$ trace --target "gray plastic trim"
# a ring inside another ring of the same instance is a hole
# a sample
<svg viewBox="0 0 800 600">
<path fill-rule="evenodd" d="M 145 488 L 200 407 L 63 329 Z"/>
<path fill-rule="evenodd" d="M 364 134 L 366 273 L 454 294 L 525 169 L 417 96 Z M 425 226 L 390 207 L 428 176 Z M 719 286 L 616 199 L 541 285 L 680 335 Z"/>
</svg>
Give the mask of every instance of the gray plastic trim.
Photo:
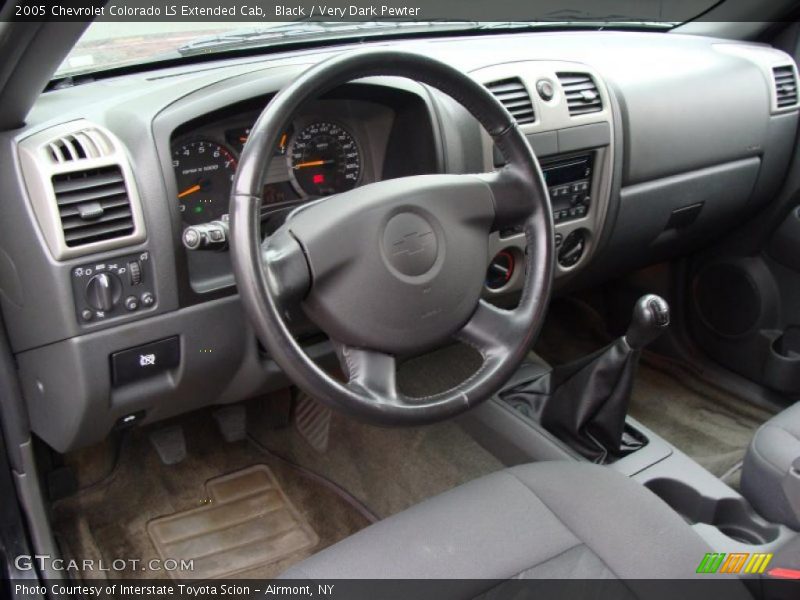
<svg viewBox="0 0 800 600">
<path fill-rule="evenodd" d="M 47 508 L 44 502 L 44 493 L 41 487 L 32 444 L 28 442 L 20 447 L 23 460 L 23 471 L 14 471 L 17 493 L 24 512 L 32 540 L 32 544 L 36 554 L 47 556 L 51 559 L 56 559 L 61 556 L 51 528 Z M 63 574 L 53 570 L 53 560 L 46 560 L 44 564 L 43 577 L 50 579 L 62 578 Z"/>
<path fill-rule="evenodd" d="M 796 111 L 800 106 L 800 94 L 798 94 L 798 100 L 795 104 L 784 107 L 778 107 L 776 89 L 773 71 L 774 67 L 792 67 L 796 84 L 800 84 L 797 66 L 785 53 L 768 46 L 759 46 L 724 43 L 719 43 L 712 46 L 717 51 L 749 60 L 760 68 L 767 82 L 770 92 L 770 110 L 772 114 L 786 113 Z"/>
<path fill-rule="evenodd" d="M 125 148 L 118 138 L 109 130 L 84 120 L 78 120 L 50 128 L 23 139 L 18 144 L 18 155 L 30 202 L 42 233 L 54 258 L 61 260 L 127 247 L 144 241 L 146 237 L 141 201 Z M 78 247 L 67 247 L 51 180 L 54 175 L 77 172 L 118 165 L 122 171 L 132 214 L 133 230 L 131 234 L 107 240 L 85 244 Z M 86 158 L 54 161 L 51 154 L 55 142 L 65 138 L 82 136 L 98 141 L 96 151 Z"/>
</svg>

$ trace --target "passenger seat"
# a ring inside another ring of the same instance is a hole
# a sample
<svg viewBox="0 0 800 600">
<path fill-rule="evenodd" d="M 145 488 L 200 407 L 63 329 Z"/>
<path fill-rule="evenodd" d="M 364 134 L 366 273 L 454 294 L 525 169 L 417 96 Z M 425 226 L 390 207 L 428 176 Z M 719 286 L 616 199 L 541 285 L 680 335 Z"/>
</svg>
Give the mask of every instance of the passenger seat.
<svg viewBox="0 0 800 600">
<path fill-rule="evenodd" d="M 741 484 L 741 491 L 762 516 L 773 522 L 782 523 L 795 530 L 800 530 L 800 401 L 766 422 L 756 433 L 745 456 L 742 473 Z"/>
</svg>

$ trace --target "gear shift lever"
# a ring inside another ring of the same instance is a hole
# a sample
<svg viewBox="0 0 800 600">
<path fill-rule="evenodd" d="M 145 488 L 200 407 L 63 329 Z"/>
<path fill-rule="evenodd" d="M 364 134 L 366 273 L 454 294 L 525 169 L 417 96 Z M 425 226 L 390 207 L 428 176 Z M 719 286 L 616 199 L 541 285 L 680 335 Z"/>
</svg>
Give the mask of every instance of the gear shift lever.
<svg viewBox="0 0 800 600">
<path fill-rule="evenodd" d="M 669 326 L 669 307 L 665 300 L 655 295 L 646 295 L 639 299 L 634 308 L 632 320 L 626 334 L 602 350 L 576 361 L 556 367 L 548 372 L 529 370 L 532 375 L 526 379 L 524 367 L 514 385 L 499 394 L 502 398 L 532 418 L 538 413 L 541 425 L 582 455 L 596 462 L 606 462 L 610 456 L 619 456 L 639 446 L 623 444 L 626 415 L 641 349 L 656 339 Z"/>
<path fill-rule="evenodd" d="M 670 321 L 669 307 L 666 301 L 658 295 L 649 294 L 642 297 L 636 302 L 631 323 L 624 337 L 630 347 L 634 350 L 641 350 L 656 339 L 668 328 Z"/>
</svg>

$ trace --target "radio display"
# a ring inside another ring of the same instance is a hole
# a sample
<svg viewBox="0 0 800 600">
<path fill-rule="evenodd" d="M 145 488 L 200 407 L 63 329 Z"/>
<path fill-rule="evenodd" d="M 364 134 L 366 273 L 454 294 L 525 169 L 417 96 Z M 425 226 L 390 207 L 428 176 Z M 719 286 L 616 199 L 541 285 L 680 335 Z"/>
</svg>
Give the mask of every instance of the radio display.
<svg viewBox="0 0 800 600">
<path fill-rule="evenodd" d="M 589 157 L 581 157 L 571 161 L 542 167 L 546 183 L 548 187 L 552 187 L 585 179 L 589 177 L 591 173 L 591 161 Z"/>
</svg>

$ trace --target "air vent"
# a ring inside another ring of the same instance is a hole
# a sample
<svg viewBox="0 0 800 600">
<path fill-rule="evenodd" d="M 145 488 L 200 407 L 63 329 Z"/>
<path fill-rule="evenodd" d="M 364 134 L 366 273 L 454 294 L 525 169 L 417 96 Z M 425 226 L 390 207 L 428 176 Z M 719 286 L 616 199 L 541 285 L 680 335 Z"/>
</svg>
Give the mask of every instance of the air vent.
<svg viewBox="0 0 800 600">
<path fill-rule="evenodd" d="M 122 171 L 118 165 L 94 169 L 60 174 L 52 176 L 52 183 L 61 222 L 66 247 L 76 247 L 105 240 L 110 240 L 132 234 L 134 230 L 134 221 L 127 189 Z"/>
<path fill-rule="evenodd" d="M 52 161 L 56 164 L 62 164 L 78 160 L 106 157 L 111 151 L 111 144 L 100 131 L 93 129 L 85 129 L 71 134 L 62 136 L 49 143 L 47 147 Z"/>
<path fill-rule="evenodd" d="M 529 94 L 525 86 L 519 78 L 508 78 L 486 84 L 487 89 L 500 101 L 519 124 L 533 123 L 535 120 L 534 108 Z"/>
<path fill-rule="evenodd" d="M 576 116 L 601 111 L 603 107 L 601 98 L 596 84 L 591 76 L 585 73 L 568 73 L 556 73 L 561 84 L 567 103 L 570 116 Z"/>
<path fill-rule="evenodd" d="M 798 103 L 798 97 L 797 82 L 793 66 L 789 65 L 773 67 L 773 73 L 777 104 L 777 108 L 782 108 L 794 106 Z"/>
</svg>

